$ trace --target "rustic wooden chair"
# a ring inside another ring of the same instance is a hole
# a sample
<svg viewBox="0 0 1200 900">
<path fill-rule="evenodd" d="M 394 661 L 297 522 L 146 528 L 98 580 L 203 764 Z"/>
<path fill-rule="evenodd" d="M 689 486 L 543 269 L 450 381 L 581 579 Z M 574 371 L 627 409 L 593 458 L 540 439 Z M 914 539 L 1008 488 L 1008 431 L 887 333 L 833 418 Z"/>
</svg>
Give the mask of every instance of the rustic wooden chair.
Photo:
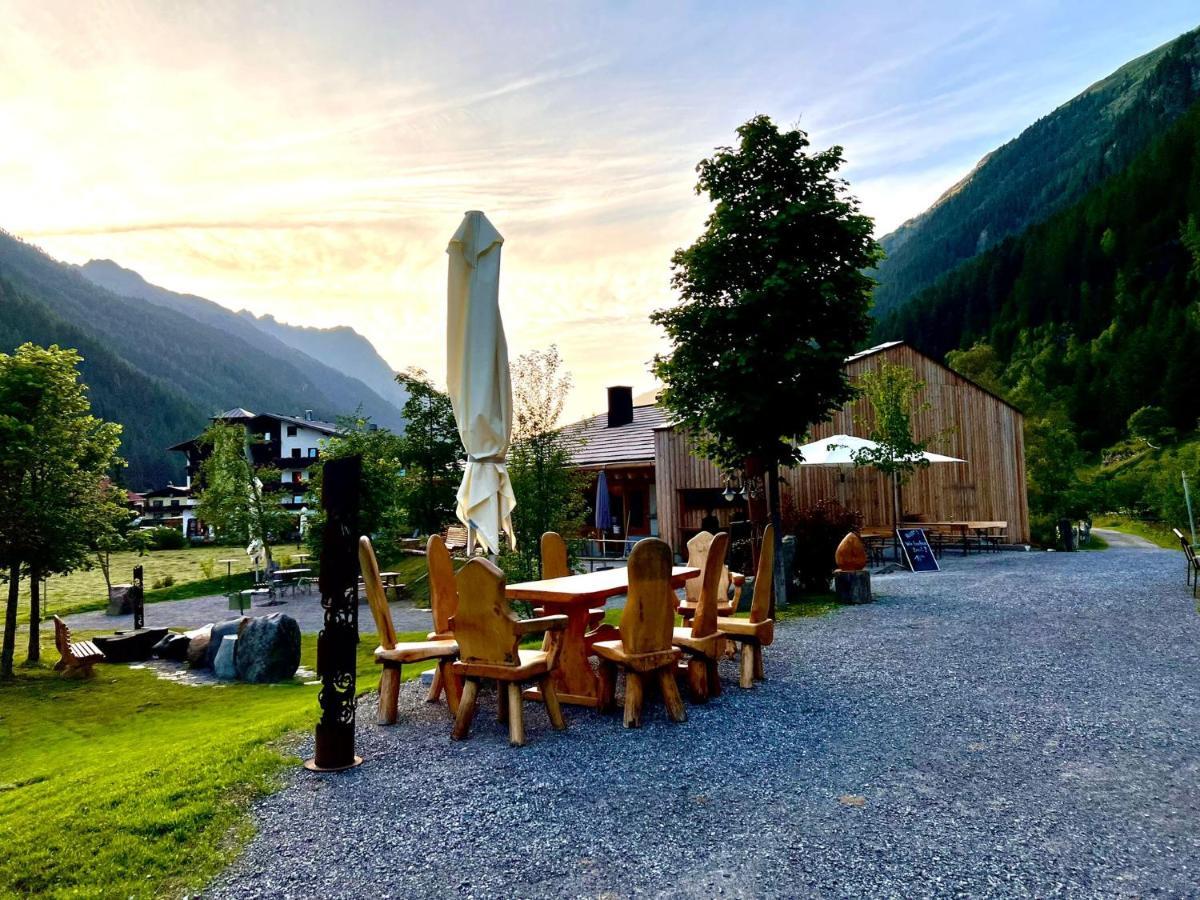
<svg viewBox="0 0 1200 900">
<path fill-rule="evenodd" d="M 359 543 L 359 560 L 370 608 L 376 624 L 380 643 L 374 654 L 376 662 L 383 666 L 379 689 L 378 724 L 385 725 L 395 724 L 398 716 L 398 696 L 403 664 L 412 664 L 437 660 L 439 667 L 443 669 L 443 680 L 447 685 L 451 684 L 444 671 L 458 654 L 458 647 L 453 638 L 439 637 L 419 642 L 397 642 L 395 629 L 382 581 L 379 574 L 379 566 L 369 537 L 361 536 Z M 451 712 L 456 712 L 458 706 L 456 692 L 451 688 L 446 693 Z"/>
<path fill-rule="evenodd" d="M 695 702 L 706 702 L 709 697 L 719 696 L 721 691 L 718 673 L 718 660 L 725 649 L 725 637 L 717 627 L 717 590 L 722 578 L 729 540 L 729 534 L 722 532 L 714 536 L 709 547 L 703 572 L 697 580 L 701 582 L 699 594 L 690 626 L 673 628 L 672 643 L 686 653 L 688 658 L 682 665 L 686 671 L 689 692 Z"/>
<path fill-rule="evenodd" d="M 469 537 L 467 527 L 460 525 L 455 526 L 447 526 L 442 536 L 447 550 L 452 553 L 466 550 L 469 542 Z"/>
<path fill-rule="evenodd" d="M 56 615 L 52 617 L 55 625 L 55 644 L 61 656 L 54 670 L 63 672 L 66 678 L 90 678 L 94 676 L 94 665 L 105 660 L 105 654 L 91 641 L 71 642 L 70 629 L 62 619 Z"/>
<path fill-rule="evenodd" d="M 676 681 L 676 670 L 682 651 L 672 646 L 675 617 L 675 595 L 670 583 L 673 553 L 666 543 L 657 539 L 644 539 L 637 544 L 628 559 L 629 588 L 627 601 L 622 613 L 618 639 L 594 642 L 592 650 L 600 659 L 601 696 L 599 706 L 602 711 L 612 710 L 618 668 L 625 670 L 624 725 L 628 728 L 640 726 L 646 680 L 657 680 L 669 717 L 676 722 L 686 721 L 686 714 Z"/>
<path fill-rule="evenodd" d="M 460 659 L 453 664 L 453 672 L 465 680 L 452 733 L 454 740 L 466 738 L 476 711 L 479 685 L 483 679 L 497 683 L 499 721 L 507 718 L 511 745 L 518 746 L 525 744 L 521 683 L 533 681 L 539 685 L 551 723 L 559 730 L 566 728 L 552 676 L 558 662 L 560 641 L 551 641 L 549 650 L 520 649 L 519 644 L 524 635 L 545 631 L 561 631 L 569 621 L 564 614 L 521 620 L 513 613 L 505 593 L 505 579 L 502 571 L 488 560 L 478 557 L 469 561 L 457 574 L 459 606 L 451 625 L 458 642 Z"/>
<path fill-rule="evenodd" d="M 573 574 L 568 564 L 568 549 L 565 541 L 557 532 L 547 532 L 542 535 L 540 543 L 541 565 L 541 573 L 540 577 L 544 580 L 567 577 Z M 606 609 L 601 606 L 589 609 L 589 627 L 595 627 L 603 621 Z M 545 615 L 545 610 L 537 607 L 534 611 L 537 616 Z"/>
<path fill-rule="evenodd" d="M 741 652 L 739 685 L 744 689 L 752 688 L 754 680 L 764 680 L 762 648 L 773 643 L 774 620 L 770 618 L 773 584 L 774 526 L 768 525 L 764 531 L 749 618 L 718 617 L 717 626 L 727 639 L 740 645 Z"/>
<path fill-rule="evenodd" d="M 678 612 L 686 620 L 690 620 L 694 615 L 699 598 L 705 570 L 714 536 L 706 531 L 700 531 L 688 543 L 688 566 L 701 569 L 701 577 L 688 580 L 685 584 L 685 597 L 678 605 Z M 720 581 L 716 589 L 717 607 L 717 614 L 721 616 L 732 616 L 737 610 L 740 600 L 744 576 L 739 573 L 731 573 L 726 565 L 722 562 Z M 733 589 L 732 598 L 730 594 L 731 584 Z"/>
<path fill-rule="evenodd" d="M 427 541 L 426 552 L 433 630 L 426 636 L 430 640 L 455 639 L 449 622 L 457 612 L 458 596 L 453 561 L 444 539 L 439 535 L 431 535 Z M 427 697 L 427 702 L 436 702 L 446 689 L 446 678 L 450 673 L 449 665 L 439 665 L 434 671 L 433 678 Z M 462 687 L 455 678 L 451 678 L 455 707 Z"/>
<path fill-rule="evenodd" d="M 1200 587 L 1200 558 L 1196 554 L 1195 549 L 1179 529 L 1173 528 L 1173 532 L 1179 541 L 1184 552 L 1187 569 L 1187 584 L 1193 587 L 1193 595 L 1196 596 Z"/>
</svg>

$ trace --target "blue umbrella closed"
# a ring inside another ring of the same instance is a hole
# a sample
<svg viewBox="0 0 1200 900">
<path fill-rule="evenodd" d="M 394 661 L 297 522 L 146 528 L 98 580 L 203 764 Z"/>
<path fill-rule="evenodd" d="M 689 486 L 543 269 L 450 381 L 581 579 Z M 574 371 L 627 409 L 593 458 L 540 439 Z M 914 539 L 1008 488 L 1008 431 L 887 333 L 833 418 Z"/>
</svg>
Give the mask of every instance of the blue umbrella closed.
<svg viewBox="0 0 1200 900">
<path fill-rule="evenodd" d="M 597 481 L 594 522 L 597 528 L 606 531 L 611 528 L 612 521 L 607 481 L 605 472 L 601 469 Z"/>
</svg>

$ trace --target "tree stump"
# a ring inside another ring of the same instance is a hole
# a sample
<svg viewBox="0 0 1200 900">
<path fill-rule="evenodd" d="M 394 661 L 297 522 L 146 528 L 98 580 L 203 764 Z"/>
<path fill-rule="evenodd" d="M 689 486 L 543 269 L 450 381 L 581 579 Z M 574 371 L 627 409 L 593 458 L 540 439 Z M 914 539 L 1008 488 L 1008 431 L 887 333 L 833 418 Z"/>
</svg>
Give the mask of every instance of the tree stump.
<svg viewBox="0 0 1200 900">
<path fill-rule="evenodd" d="M 850 571 L 838 569 L 834 573 L 835 592 L 838 602 L 848 604 L 861 604 L 868 603 L 873 601 L 870 578 L 870 572 L 866 570 L 858 570 Z"/>
</svg>

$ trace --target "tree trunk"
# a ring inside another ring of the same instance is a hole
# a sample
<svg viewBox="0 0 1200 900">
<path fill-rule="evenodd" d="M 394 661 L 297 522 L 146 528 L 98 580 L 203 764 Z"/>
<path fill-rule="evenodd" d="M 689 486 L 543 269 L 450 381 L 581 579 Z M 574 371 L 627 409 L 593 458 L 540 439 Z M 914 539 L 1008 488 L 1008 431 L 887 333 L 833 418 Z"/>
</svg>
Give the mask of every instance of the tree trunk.
<svg viewBox="0 0 1200 900">
<path fill-rule="evenodd" d="M 27 657 L 27 664 L 32 665 L 38 664 L 40 660 L 41 586 L 40 580 L 41 574 L 37 568 L 30 568 L 30 630 Z"/>
<path fill-rule="evenodd" d="M 789 573 L 785 571 L 785 563 L 782 551 L 781 503 L 779 469 L 778 464 L 772 461 L 768 464 L 766 473 L 768 492 L 769 518 L 774 531 L 774 587 L 770 615 L 774 616 L 776 606 L 788 607 L 788 593 Z"/>
<path fill-rule="evenodd" d="M 19 595 L 20 573 L 20 564 L 14 564 L 10 567 L 9 578 L 9 589 L 6 610 L 3 640 L 3 649 L 0 653 L 0 678 L 11 678 L 13 674 L 13 668 L 17 622 L 17 608 Z"/>
<path fill-rule="evenodd" d="M 106 585 L 108 593 L 111 594 L 111 560 L 109 551 L 98 551 L 99 562 Z"/>
</svg>

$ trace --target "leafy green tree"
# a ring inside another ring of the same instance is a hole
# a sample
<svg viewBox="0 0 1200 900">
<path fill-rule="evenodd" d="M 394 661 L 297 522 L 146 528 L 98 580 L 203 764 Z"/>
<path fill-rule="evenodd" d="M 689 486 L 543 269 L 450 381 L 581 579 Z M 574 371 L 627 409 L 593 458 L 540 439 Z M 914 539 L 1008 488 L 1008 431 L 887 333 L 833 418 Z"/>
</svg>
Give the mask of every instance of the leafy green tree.
<svg viewBox="0 0 1200 900">
<path fill-rule="evenodd" d="M 810 153 L 808 136 L 800 129 L 781 130 L 766 116 L 757 116 L 738 128 L 738 146 L 724 147 L 698 165 L 697 193 L 706 193 L 713 204 L 704 232 L 690 247 L 676 251 L 673 258 L 673 285 L 680 295 L 678 304 L 654 313 L 651 319 L 665 329 L 671 352 L 656 357 L 653 370 L 666 387 L 659 398 L 694 439 L 700 453 L 727 471 L 743 469 L 766 476 L 769 507 L 777 542 L 783 540 L 779 523 L 779 467 L 797 462 L 797 440 L 855 396 L 842 364 L 860 346 L 870 331 L 868 312 L 873 281 L 867 273 L 881 256 L 872 234 L 873 221 L 862 213 L 838 173 L 843 163 L 841 147 Z M 786 577 L 777 551 L 776 596 L 786 604 Z"/>
<path fill-rule="evenodd" d="M 271 545 L 290 529 L 294 515 L 282 506 L 269 489 L 280 482 L 280 471 L 270 467 L 254 468 L 249 450 L 250 437 L 243 425 L 215 420 L 201 436 L 200 443 L 208 452 L 201 464 L 199 475 L 200 490 L 196 510 L 197 516 L 215 529 L 219 539 L 232 542 L 261 542 L 268 569 L 272 563 Z"/>
<path fill-rule="evenodd" d="M 94 555 L 94 562 L 101 570 L 107 588 L 111 593 L 111 554 L 117 551 L 136 548 L 143 552 L 143 546 L 139 541 L 131 540 L 131 527 L 137 516 L 125 502 L 125 490 L 118 485 L 106 479 L 98 488 L 99 496 L 91 515 L 90 529 L 90 548 Z"/>
<path fill-rule="evenodd" d="M 80 356 L 76 351 L 52 346 L 47 349 L 26 343 L 10 355 L 0 353 L 0 562 L 6 570 L 9 589 L 0 664 L 0 678 L 13 675 L 17 609 L 22 575 L 30 579 L 30 622 L 29 663 L 37 663 L 40 657 L 40 585 L 47 574 L 63 574 L 88 564 L 91 530 L 104 502 L 103 486 L 110 471 L 123 462 L 117 457 L 121 427 L 92 416 L 86 387 L 79 379 Z"/>
<path fill-rule="evenodd" d="M 401 493 L 408 517 L 408 525 L 425 534 L 437 533 L 453 517 L 457 490 L 462 474 L 464 453 L 449 395 L 437 390 L 423 370 L 414 368 L 398 374 L 395 379 L 408 391 L 408 397 L 402 409 L 407 424 L 400 446 L 400 457 L 404 470 Z"/>
<path fill-rule="evenodd" d="M 1001 397 L 1005 396 L 1007 390 L 1004 384 L 1004 364 L 992 345 L 982 341 L 976 341 L 969 349 L 949 351 L 946 358 L 947 365 L 955 371 L 984 388 Z"/>
<path fill-rule="evenodd" d="M 856 466 L 871 466 L 888 477 L 892 484 L 894 525 L 899 523 L 900 493 L 903 485 L 916 470 L 928 467 L 929 463 L 922 455 L 942 434 L 918 441 L 913 435 L 912 418 L 931 408 L 928 401 L 919 399 L 925 390 L 925 383 L 918 378 L 913 370 L 905 366 L 884 362 L 879 367 L 860 376 L 859 384 L 872 410 L 872 417 L 858 419 L 858 424 L 876 446 L 860 448 L 851 454 Z"/>
<path fill-rule="evenodd" d="M 540 578 L 540 536 L 547 531 L 557 531 L 571 544 L 581 531 L 586 511 L 585 496 L 587 476 L 573 467 L 572 458 L 580 439 L 571 431 L 557 426 L 573 382 L 570 373 L 564 372 L 556 345 L 545 351 L 533 351 L 519 357 L 511 366 L 513 390 L 513 442 L 508 457 L 508 470 L 517 503 L 513 513 L 513 526 L 520 539 L 516 550 L 500 557 L 507 574 L 514 581 Z"/>
<path fill-rule="evenodd" d="M 1143 440 L 1156 450 L 1165 444 L 1173 442 L 1177 435 L 1176 430 L 1168 424 L 1168 417 L 1166 412 L 1161 406 L 1142 406 L 1131 414 L 1127 422 L 1127 427 L 1131 436 Z"/>
<path fill-rule="evenodd" d="M 322 443 L 318 459 L 309 469 L 308 496 L 307 504 L 311 511 L 306 528 L 306 541 L 315 554 L 320 554 L 324 519 L 320 504 L 324 465 L 327 461 L 356 455 L 362 458 L 362 490 L 359 513 L 359 527 L 362 532 L 372 536 L 379 547 L 388 544 L 403 533 L 405 521 L 405 498 L 402 465 L 404 442 L 402 437 L 386 429 L 372 427 L 367 417 L 358 416 L 338 418 L 339 432 Z"/>
</svg>

